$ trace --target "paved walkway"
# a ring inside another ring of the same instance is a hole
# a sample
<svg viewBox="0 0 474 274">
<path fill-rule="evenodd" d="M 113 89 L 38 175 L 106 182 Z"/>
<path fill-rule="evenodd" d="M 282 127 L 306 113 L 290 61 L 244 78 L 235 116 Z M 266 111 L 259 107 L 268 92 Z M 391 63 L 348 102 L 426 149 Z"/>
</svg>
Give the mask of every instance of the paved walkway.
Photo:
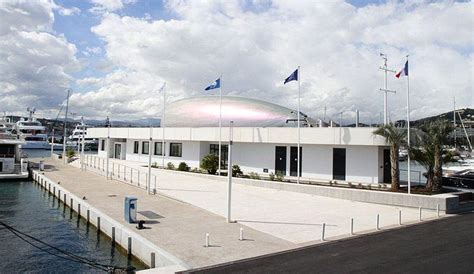
<svg viewBox="0 0 474 274">
<path fill-rule="evenodd" d="M 301 249 L 293 251 L 246 260 L 239 262 L 192 271 L 192 273 L 329 273 L 474 273 L 474 212 L 441 219 L 435 221 L 351 239 Z"/>
<path fill-rule="evenodd" d="M 60 161 L 49 159 L 45 159 L 46 166 L 45 175 L 55 181 L 59 181 L 62 186 L 80 197 L 85 196 L 88 203 L 95 207 L 152 242 L 185 262 L 192 267 L 198 267 L 216 264 L 280 251 L 296 247 L 295 244 L 240 224 L 227 224 L 224 218 L 189 204 L 158 195 L 148 195 L 142 189 L 113 180 L 106 180 L 104 176 L 89 171 L 83 172 L 79 169 L 70 165 L 65 165 Z M 126 223 L 123 216 L 123 208 L 124 198 L 127 194 L 138 198 L 138 218 L 147 221 L 146 225 L 151 228 L 144 230 L 134 230 L 135 225 Z M 204 248 L 206 232 L 210 234 L 210 241 L 211 247 Z M 239 241 L 239 231 L 243 226 L 246 240 Z"/>
<path fill-rule="evenodd" d="M 375 230 L 377 214 L 379 214 L 380 228 L 398 225 L 398 214 L 401 209 L 403 223 L 416 222 L 419 217 L 418 209 L 391 206 L 359 202 L 272 189 L 233 184 L 232 202 L 232 218 L 239 223 L 289 242 L 300 245 L 310 244 L 321 239 L 322 223 L 326 224 L 326 237 L 336 237 L 347 236 L 350 231 L 350 220 L 354 217 L 354 229 L 355 233 Z M 165 195 L 196 206 L 223 217 L 226 216 L 227 183 L 225 178 L 219 178 L 211 179 L 191 173 L 152 169 L 152 174 L 157 177 L 157 190 Z M 146 182 L 144 174 L 149 170 L 144 163 L 111 159 L 109 160 L 114 163 L 116 175 L 118 170 L 118 164 L 122 165 L 121 177 L 125 176 L 130 178 L 129 170 L 123 173 L 124 165 L 141 171 L 142 185 Z M 437 212 L 424 210 L 422 215 L 423 219 L 434 218 Z"/>
</svg>

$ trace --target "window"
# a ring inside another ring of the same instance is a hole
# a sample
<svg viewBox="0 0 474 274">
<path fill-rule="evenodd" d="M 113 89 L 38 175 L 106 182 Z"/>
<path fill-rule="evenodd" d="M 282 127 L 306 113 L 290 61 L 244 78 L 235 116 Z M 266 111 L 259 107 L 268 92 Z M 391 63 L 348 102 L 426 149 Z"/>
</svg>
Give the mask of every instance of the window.
<svg viewBox="0 0 474 274">
<path fill-rule="evenodd" d="M 162 142 L 155 142 L 154 145 L 154 155 L 159 155 L 161 156 L 163 151 L 165 151 L 162 148 Z M 166 142 L 165 145 L 166 147 Z"/>
<path fill-rule="evenodd" d="M 221 150 L 221 168 L 223 169 L 227 168 L 228 158 L 228 145 L 222 145 Z M 219 156 L 219 145 L 217 144 L 210 144 L 210 154 L 214 154 L 217 156 Z"/>
<path fill-rule="evenodd" d="M 101 150 L 104 151 L 105 151 L 105 141 L 103 138 L 101 141 Z"/>
<path fill-rule="evenodd" d="M 146 156 L 149 152 L 149 142 L 147 141 L 143 141 L 142 144 L 142 154 L 146 154 Z"/>
<path fill-rule="evenodd" d="M 139 141 L 134 141 L 134 146 L 133 153 L 138 154 L 139 152 Z"/>
<path fill-rule="evenodd" d="M 182 157 L 182 144 L 180 143 L 170 143 L 170 151 L 169 155 L 175 157 Z"/>
</svg>

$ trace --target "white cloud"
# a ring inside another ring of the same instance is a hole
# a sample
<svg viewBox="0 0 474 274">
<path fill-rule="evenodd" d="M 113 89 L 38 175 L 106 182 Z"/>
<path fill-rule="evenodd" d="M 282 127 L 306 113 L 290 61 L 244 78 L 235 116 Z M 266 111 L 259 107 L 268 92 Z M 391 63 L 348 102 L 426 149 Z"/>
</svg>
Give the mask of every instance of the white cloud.
<svg viewBox="0 0 474 274">
<path fill-rule="evenodd" d="M 326 105 L 328 118 L 342 111 L 360 109 L 365 122 L 377 121 L 383 108 L 383 95 L 379 90 L 383 85 L 383 74 L 378 68 L 381 63 L 379 51 L 389 55 L 389 67 L 398 70 L 404 63 L 406 54 L 410 53 L 410 70 L 412 115 L 416 118 L 451 110 L 451 97 L 455 95 L 460 106 L 473 106 L 472 28 L 474 4 L 449 2 L 412 4 L 394 2 L 357 8 L 344 2 L 281 1 L 253 5 L 246 2 L 224 1 L 168 1 L 166 7 L 178 19 L 153 21 L 107 13 L 99 25 L 91 29 L 106 42 L 106 55 L 113 64 L 120 69 L 109 74 L 104 84 L 97 90 L 77 97 L 82 103 L 94 101 L 94 106 L 113 115 L 125 117 L 140 117 L 160 114 L 160 97 L 148 96 L 151 90 L 167 80 L 171 95 L 178 98 L 204 94 L 201 89 L 222 73 L 224 94 L 239 95 L 267 100 L 292 108 L 297 104 L 296 84 L 282 85 L 282 81 L 300 64 L 302 81 L 302 111 L 316 117 L 322 117 Z M 389 88 L 397 90 L 397 95 L 389 95 L 390 117 L 403 120 L 406 106 L 406 80 L 389 76 Z M 129 72 L 127 80 L 121 79 L 120 84 L 111 80 L 125 70 Z M 344 114 L 347 118 L 355 115 L 349 111 Z"/>
<path fill-rule="evenodd" d="M 75 7 L 67 8 L 60 6 L 58 9 L 59 14 L 63 16 L 71 16 L 75 15 L 80 14 L 81 10 L 79 8 Z"/>
<path fill-rule="evenodd" d="M 2 21 L 0 29 L 0 110 L 22 115 L 28 106 L 35 107 L 45 113 L 52 109 L 57 109 L 57 105 L 62 102 L 65 95 L 64 91 L 70 84 L 72 80 L 70 73 L 80 68 L 75 56 L 77 48 L 62 36 L 51 33 L 54 18 L 53 11 L 55 4 L 49 1 L 1 1 L 0 6 L 0 17 Z"/>
<path fill-rule="evenodd" d="M 108 12 L 112 12 L 120 10 L 126 5 L 135 3 L 138 0 L 90 0 L 90 2 L 94 5 L 89 11 L 93 13 L 100 14 Z"/>
</svg>

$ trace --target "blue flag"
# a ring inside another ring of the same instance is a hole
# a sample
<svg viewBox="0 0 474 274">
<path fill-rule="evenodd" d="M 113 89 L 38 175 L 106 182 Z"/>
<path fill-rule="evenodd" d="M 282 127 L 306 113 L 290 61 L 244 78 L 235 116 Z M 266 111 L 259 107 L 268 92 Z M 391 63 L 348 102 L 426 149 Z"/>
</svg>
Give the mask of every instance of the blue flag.
<svg viewBox="0 0 474 274">
<path fill-rule="evenodd" d="M 205 88 L 206 92 L 208 90 L 217 89 L 215 88 L 220 88 L 220 78 L 217 79 L 217 80 Z"/>
<path fill-rule="evenodd" d="M 290 76 L 285 79 L 284 84 L 285 84 L 291 81 L 298 81 L 298 69 L 296 69 Z"/>
</svg>

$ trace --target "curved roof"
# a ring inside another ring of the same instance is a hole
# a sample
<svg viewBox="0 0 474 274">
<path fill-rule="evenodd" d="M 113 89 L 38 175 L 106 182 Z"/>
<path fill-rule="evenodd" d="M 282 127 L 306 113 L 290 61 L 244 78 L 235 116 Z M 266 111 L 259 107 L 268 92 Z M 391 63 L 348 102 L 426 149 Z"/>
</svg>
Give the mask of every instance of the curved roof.
<svg viewBox="0 0 474 274">
<path fill-rule="evenodd" d="M 279 127 L 296 126 L 296 123 L 286 121 L 296 119 L 296 112 L 286 107 L 263 101 L 249 98 L 228 96 L 222 96 L 222 125 L 226 126 L 230 121 L 234 121 L 234 125 L 238 127 Z M 217 127 L 219 123 L 219 96 L 204 96 L 198 97 L 188 98 L 176 101 L 167 106 L 166 113 L 166 127 Z"/>
</svg>

